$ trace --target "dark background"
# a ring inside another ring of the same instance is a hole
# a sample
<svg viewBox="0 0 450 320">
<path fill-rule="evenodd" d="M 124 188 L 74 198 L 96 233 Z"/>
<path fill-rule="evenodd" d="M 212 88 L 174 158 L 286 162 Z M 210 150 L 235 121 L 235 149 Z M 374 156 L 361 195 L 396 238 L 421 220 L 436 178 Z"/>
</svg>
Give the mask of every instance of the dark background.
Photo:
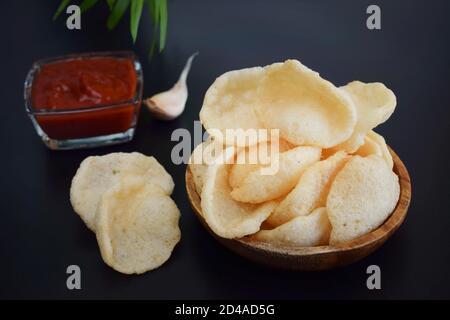
<svg viewBox="0 0 450 320">
<path fill-rule="evenodd" d="M 152 299 L 197 298 L 261 298 L 265 299 L 334 298 L 392 299 L 407 298 L 450 298 L 450 236 L 448 155 L 450 87 L 449 1 L 375 1 L 382 9 L 382 30 L 371 31 L 366 28 L 366 8 L 373 1 L 267 1 L 263 0 L 229 1 L 170 1 L 167 50 L 149 63 L 146 53 L 152 36 L 146 13 L 135 47 L 131 42 L 127 18 L 111 33 L 105 27 L 107 12 L 106 3 L 101 3 L 82 17 L 82 31 L 69 31 L 65 26 L 65 13 L 55 23 L 51 20 L 59 1 L 18 1 L 1 1 L 0 95 L 2 104 L 0 119 L 1 154 L 0 159 L 1 222 L 0 241 L 0 298 L 147 298 Z M 205 91 L 217 76 L 228 70 L 272 63 L 295 57 L 339 86 L 353 80 L 382 81 L 396 93 L 398 101 L 397 109 L 389 121 L 378 128 L 406 164 L 412 179 L 413 198 L 407 219 L 398 232 L 377 252 L 360 262 L 348 267 L 327 272 L 303 273 L 273 270 L 246 261 L 223 248 L 202 227 L 190 208 L 184 186 L 185 165 L 172 165 L 169 152 L 176 143 L 170 141 L 171 132 L 178 127 L 192 129 L 200 109 Z M 112 147 L 58 152 L 48 150 L 38 138 L 24 110 L 23 83 L 29 67 L 37 59 L 75 52 L 132 49 L 139 55 L 144 68 L 146 96 L 170 87 L 177 78 L 186 58 L 195 51 L 200 51 L 188 80 L 190 97 L 184 115 L 172 122 L 160 122 L 151 118 L 147 110 L 142 111 L 135 138 L 131 143 Z M 79 164 L 87 156 L 104 154 L 118 151 L 136 151 L 155 156 L 173 176 L 177 186 L 173 196 L 181 211 L 182 240 L 167 263 L 158 269 L 140 276 L 125 276 L 106 266 L 101 259 L 95 237 L 72 210 L 69 200 L 69 186 Z M 382 273 L 382 291 L 369 291 L 366 287 L 366 267 L 372 264 L 380 265 Z M 66 290 L 66 266 L 78 264 L 82 271 L 82 291 Z"/>
</svg>

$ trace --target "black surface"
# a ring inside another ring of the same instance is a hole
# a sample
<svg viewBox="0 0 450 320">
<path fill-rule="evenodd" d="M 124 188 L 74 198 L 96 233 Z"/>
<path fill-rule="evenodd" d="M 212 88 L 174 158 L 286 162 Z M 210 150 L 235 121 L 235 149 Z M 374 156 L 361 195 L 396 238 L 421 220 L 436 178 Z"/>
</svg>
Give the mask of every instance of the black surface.
<svg viewBox="0 0 450 320">
<path fill-rule="evenodd" d="M 152 32 L 141 25 L 138 43 L 133 48 L 128 31 L 128 20 L 122 22 L 116 31 L 109 33 L 103 25 L 107 15 L 104 3 L 82 17 L 82 31 L 68 31 L 63 17 L 54 23 L 51 19 L 57 3 L 29 1 L 1 1 L 0 95 L 2 104 L 0 120 L 1 162 L 0 298 L 285 298 L 289 299 L 306 298 L 450 298 L 450 235 L 448 158 L 450 78 L 448 13 L 450 9 L 449 1 L 376 1 L 382 10 L 382 31 L 368 31 L 365 25 L 365 10 L 372 1 L 180 1 L 171 1 L 167 50 L 150 63 L 145 59 Z M 204 93 L 215 77 L 228 70 L 282 61 L 287 58 L 296 58 L 338 85 L 354 80 L 385 82 L 397 94 L 398 104 L 395 114 L 378 129 L 407 165 L 412 178 L 413 196 L 408 216 L 402 227 L 379 251 L 360 262 L 345 268 L 328 272 L 298 273 L 273 270 L 248 262 L 224 249 L 207 234 L 190 209 L 184 186 L 185 166 L 171 164 L 170 152 L 176 142 L 170 142 L 171 132 L 178 127 L 192 129 L 202 103 Z M 25 76 L 33 60 L 72 52 L 132 49 L 140 56 L 145 72 L 145 97 L 167 88 L 175 81 L 188 55 L 200 51 L 189 78 L 190 96 L 185 113 L 174 122 L 160 122 L 152 119 L 146 109 L 142 111 L 135 139 L 129 144 L 88 150 L 55 152 L 46 149 L 37 136 L 24 110 L 22 94 Z M 139 151 L 156 157 L 174 177 L 177 185 L 173 196 L 181 211 L 182 240 L 167 263 L 157 270 L 140 276 L 125 276 L 109 268 L 102 262 L 94 235 L 73 211 L 69 201 L 69 186 L 78 166 L 86 156 L 103 154 L 117 151 Z M 76 264 L 82 268 L 82 291 L 66 290 L 66 266 Z M 382 291 L 366 290 L 366 266 L 378 264 L 382 271 Z"/>
</svg>

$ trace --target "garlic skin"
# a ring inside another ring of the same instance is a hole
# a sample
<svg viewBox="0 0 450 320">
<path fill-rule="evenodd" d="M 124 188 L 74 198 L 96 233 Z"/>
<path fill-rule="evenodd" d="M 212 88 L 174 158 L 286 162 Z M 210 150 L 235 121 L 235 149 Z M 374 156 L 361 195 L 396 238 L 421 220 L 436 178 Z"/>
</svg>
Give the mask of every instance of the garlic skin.
<svg viewBox="0 0 450 320">
<path fill-rule="evenodd" d="M 198 53 L 198 51 L 189 57 L 178 80 L 171 89 L 157 94 L 143 101 L 153 115 L 157 118 L 163 120 L 172 120 L 179 116 L 184 111 L 186 102 L 188 97 L 188 90 L 186 82 L 191 66 L 193 60 Z"/>
</svg>

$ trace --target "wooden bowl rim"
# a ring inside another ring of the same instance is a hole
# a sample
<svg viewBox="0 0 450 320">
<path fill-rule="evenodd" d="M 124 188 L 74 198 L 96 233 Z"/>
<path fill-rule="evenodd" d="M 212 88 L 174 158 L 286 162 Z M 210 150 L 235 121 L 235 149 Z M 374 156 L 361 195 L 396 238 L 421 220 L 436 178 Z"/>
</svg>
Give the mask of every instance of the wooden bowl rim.
<svg viewBox="0 0 450 320">
<path fill-rule="evenodd" d="M 306 256 L 327 254 L 339 251 L 340 252 L 350 251 L 371 245 L 379 241 L 388 234 L 395 232 L 405 219 L 411 199 L 411 184 L 409 174 L 404 164 L 395 152 L 388 145 L 388 148 L 393 158 L 394 165 L 393 170 L 399 176 L 400 190 L 399 200 L 396 207 L 393 212 L 380 227 L 358 238 L 336 245 L 331 245 L 307 247 L 301 247 L 289 245 L 283 245 L 259 241 L 253 239 L 248 236 L 236 239 L 230 239 L 222 238 L 213 232 L 204 220 L 201 211 L 200 196 L 197 192 L 192 178 L 192 174 L 188 165 L 186 169 L 185 181 L 188 196 L 191 206 L 205 228 L 216 237 L 228 241 L 232 241 L 238 243 L 242 246 L 274 255 L 281 255 Z"/>
</svg>

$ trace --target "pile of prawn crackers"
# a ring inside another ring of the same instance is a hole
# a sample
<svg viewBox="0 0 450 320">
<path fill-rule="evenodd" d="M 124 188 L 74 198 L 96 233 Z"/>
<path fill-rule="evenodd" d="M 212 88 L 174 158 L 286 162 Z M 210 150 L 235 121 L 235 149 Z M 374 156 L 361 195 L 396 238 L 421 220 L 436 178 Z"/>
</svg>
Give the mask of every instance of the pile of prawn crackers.
<svg viewBox="0 0 450 320">
<path fill-rule="evenodd" d="M 384 138 L 372 130 L 390 117 L 396 107 L 396 98 L 393 92 L 381 83 L 366 83 L 355 81 L 341 87 L 336 86 L 296 60 L 289 60 L 282 63 L 227 72 L 216 79 L 206 93 L 199 118 L 210 137 L 193 151 L 189 164 L 196 190 L 201 199 L 201 215 L 212 231 L 219 236 L 228 239 L 250 237 L 259 241 L 291 246 L 308 246 L 337 245 L 357 238 L 378 228 L 393 213 L 399 198 L 400 188 L 397 175 L 393 171 L 393 160 Z M 262 129 L 268 131 L 278 130 L 278 139 L 272 139 L 271 134 L 252 136 L 247 132 Z M 267 150 L 262 157 L 260 150 Z M 214 159 L 206 163 L 205 158 Z M 257 161 L 245 161 L 252 158 Z"/>
<path fill-rule="evenodd" d="M 384 138 L 372 130 L 391 116 L 396 106 L 396 98 L 393 92 L 381 83 L 366 83 L 355 81 L 341 87 L 336 86 L 296 60 L 289 60 L 282 63 L 227 72 L 216 79 L 206 93 L 199 117 L 209 135 L 208 139 L 196 147 L 191 156 L 189 165 L 196 191 L 201 199 L 201 215 L 212 231 L 220 237 L 230 239 L 248 237 L 257 241 L 279 245 L 304 247 L 341 244 L 362 236 L 378 228 L 392 213 L 396 207 L 400 192 L 399 180 L 393 169 L 393 159 Z M 172 178 L 155 158 L 135 153 L 115 153 L 85 158 L 72 181 L 70 199 L 75 211 L 96 235 L 102 258 L 113 269 L 126 274 L 138 274 L 157 268 L 167 261 L 180 238 L 179 219 L 180 213 L 171 196 L 174 186 Z"/>
<path fill-rule="evenodd" d="M 174 202 L 170 197 L 174 187 L 174 183 L 171 177 L 155 158 L 135 153 L 113 153 L 102 156 L 92 156 L 84 159 L 72 181 L 70 193 L 70 199 L 73 207 L 89 228 L 95 232 L 102 257 L 106 264 L 119 272 L 127 274 L 140 274 L 158 267 L 168 260 L 175 246 L 180 241 L 180 230 L 178 226 L 180 214 L 179 210 Z"/>
</svg>

